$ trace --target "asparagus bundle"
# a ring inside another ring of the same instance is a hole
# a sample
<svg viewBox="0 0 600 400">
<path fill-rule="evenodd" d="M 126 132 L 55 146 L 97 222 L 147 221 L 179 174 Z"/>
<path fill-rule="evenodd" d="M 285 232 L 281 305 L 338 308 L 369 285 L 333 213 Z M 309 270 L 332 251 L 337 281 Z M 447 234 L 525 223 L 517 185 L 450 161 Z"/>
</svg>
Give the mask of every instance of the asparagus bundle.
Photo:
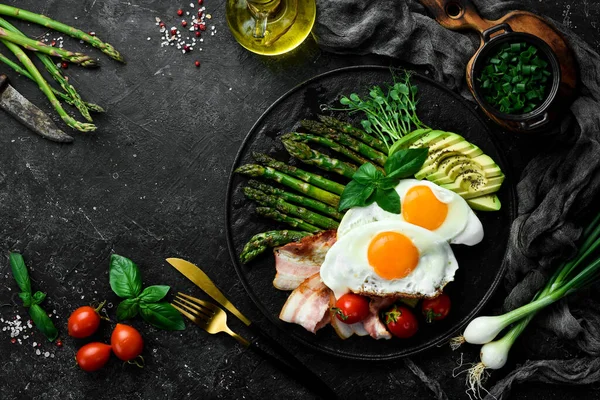
<svg viewBox="0 0 600 400">
<path fill-rule="evenodd" d="M 305 195 L 294 194 L 253 179 L 248 181 L 248 186 L 243 189 L 245 196 L 263 205 L 256 208 L 257 214 L 282 222 L 306 232 L 288 233 L 291 231 L 270 231 L 255 235 L 245 246 L 240 257 L 242 264 L 250 261 L 270 247 L 281 245 L 300 237 L 326 229 L 336 229 L 343 215 L 336 208 L 339 202 L 338 194 L 342 193 L 345 186 L 316 174 L 295 167 L 274 159 L 264 154 L 254 152 L 252 157 L 262 165 L 249 164 L 239 167 L 235 172 L 258 178 L 262 177 L 273 180 Z M 369 161 L 377 165 L 383 165 L 388 157 L 373 146 L 385 149 L 384 143 L 349 125 L 327 117 L 320 117 L 336 127 L 330 127 L 316 121 L 301 121 L 302 127 L 316 135 L 294 132 L 283 135 L 281 139 L 289 154 L 308 164 L 351 178 L 358 167 L 328 156 L 311 148 L 305 143 L 314 143 L 325 146 L 362 164 Z"/>
<path fill-rule="evenodd" d="M 339 144 L 327 137 L 313 135 L 311 134 L 291 132 L 291 133 L 286 134 L 281 137 L 282 140 L 288 140 L 305 143 L 309 143 L 311 142 L 319 144 L 329 148 L 334 151 L 339 153 L 360 164 L 361 165 L 368 162 L 365 158 L 346 147 Z"/>
<path fill-rule="evenodd" d="M 269 248 L 283 245 L 292 242 L 297 241 L 311 234 L 309 232 L 282 230 L 280 231 L 268 231 L 254 235 L 247 243 L 244 247 L 240 256 L 240 261 L 245 264 L 252 260 Z"/>
<path fill-rule="evenodd" d="M 343 215 L 337 211 L 337 209 L 319 201 L 306 197 L 285 191 L 260 182 L 256 180 L 249 180 L 248 185 L 252 188 L 259 190 L 267 194 L 277 196 L 286 201 L 315 210 L 338 221 L 342 219 Z"/>
<path fill-rule="evenodd" d="M 336 221 L 330 218 L 326 217 L 302 207 L 291 204 L 276 196 L 270 195 L 259 190 L 248 187 L 244 187 L 243 192 L 248 198 L 257 202 L 262 206 L 271 207 L 285 214 L 300 218 L 311 225 L 321 228 L 328 229 L 336 229 L 340 225 Z"/>
<path fill-rule="evenodd" d="M 312 233 L 316 233 L 322 230 L 308 223 L 307 223 L 300 219 L 290 217 L 280 212 L 273 208 L 269 207 L 257 207 L 256 212 L 257 214 L 265 217 L 270 218 L 276 221 L 285 223 L 293 227 Z"/>
<path fill-rule="evenodd" d="M 284 139 L 282 142 L 289 153 L 303 162 L 310 165 L 314 165 L 324 170 L 337 173 L 349 179 L 351 179 L 354 174 L 358 169 L 356 165 L 344 162 L 331 157 L 312 149 L 306 144 Z"/>
<path fill-rule="evenodd" d="M 317 117 L 326 125 L 336 130 L 350 135 L 369 145 L 371 147 L 382 152 L 387 153 L 388 149 L 383 141 L 368 134 L 366 132 L 355 127 L 350 124 L 340 121 L 332 117 L 321 115 Z"/>
<path fill-rule="evenodd" d="M 73 86 L 69 84 L 58 67 L 48 55 L 40 53 L 36 53 L 37 57 L 42 61 L 47 70 L 66 93 L 71 102 L 80 112 L 83 117 L 89 122 L 93 121 L 89 113 L 89 110 L 87 106 L 83 101 Z M 3 18 L 0 18 L 0 27 L 25 37 L 25 35 L 15 27 Z"/>
<path fill-rule="evenodd" d="M 85 42 L 99 49 L 106 54 L 117 61 L 125 62 L 123 56 L 111 45 L 100 40 L 97 36 L 93 36 L 80 30 L 54 20 L 46 16 L 30 12 L 26 10 L 6 5 L 0 4 L 0 14 L 20 19 L 26 21 L 44 26 L 44 27 L 58 31 Z"/>
<path fill-rule="evenodd" d="M 88 55 L 50 46 L 41 41 L 29 38 L 14 26 L 4 19 L 0 17 L 0 40 L 20 61 L 21 65 L 0 54 L 0 61 L 7 65 L 20 74 L 36 82 L 41 90 L 46 96 L 64 122 L 72 128 L 84 132 L 90 132 L 95 130 L 90 112 L 104 112 L 101 106 L 85 102 L 56 65 L 55 61 L 50 57 L 58 57 L 64 61 L 80 65 L 84 67 L 93 67 L 98 66 L 98 62 Z M 30 22 L 64 33 L 88 43 L 102 51 L 118 61 L 124 62 L 123 57 L 114 47 L 96 37 L 45 16 L 7 5 L 0 4 L 0 15 L 4 15 Z M 43 64 L 48 72 L 61 87 L 62 91 L 56 89 L 48 83 L 34 64 L 24 50 L 33 51 Z M 76 107 L 84 118 L 91 123 L 82 123 L 69 116 L 63 108 L 58 98 L 67 103 Z"/>
<path fill-rule="evenodd" d="M 35 78 L 25 69 L 20 65 L 16 63 L 0 53 L 0 62 L 4 63 L 21 75 L 35 82 Z M 68 104 L 73 106 L 77 106 L 77 105 L 71 96 L 52 87 L 51 88 L 52 92 L 58 97 Z M 83 103 L 87 109 L 91 112 L 101 113 L 105 111 L 101 106 L 83 101 Z"/>
<path fill-rule="evenodd" d="M 273 180 L 310 197 L 332 206 L 337 207 L 339 203 L 339 196 L 297 179 L 280 172 L 270 167 L 266 167 L 255 164 L 248 164 L 242 166 L 235 170 L 235 172 L 252 177 L 262 177 Z"/>
<path fill-rule="evenodd" d="M 9 31 L 2 28 L 0 28 L 0 38 L 18 45 L 28 50 L 41 52 L 53 56 L 59 57 L 66 61 L 76 64 L 79 64 L 84 67 L 94 67 L 98 66 L 98 63 L 90 57 L 84 54 L 65 50 L 47 45 L 41 41 L 37 41 L 21 35 Z"/>
<path fill-rule="evenodd" d="M 371 137 L 366 141 L 372 144 L 365 143 L 340 130 L 329 127 L 319 122 L 311 120 L 302 120 L 301 125 L 306 131 L 320 135 L 321 135 L 342 145 L 360 154 L 379 165 L 384 166 L 387 156 L 374 148 L 372 145 L 377 144 L 378 139 Z M 320 116 L 320 118 L 328 118 L 330 117 Z M 364 136 L 368 136 L 365 132 Z M 380 145 L 384 147 L 383 143 Z"/>
<path fill-rule="evenodd" d="M 333 193 L 341 195 L 345 186 L 333 181 L 332 181 L 320 176 L 286 164 L 261 153 L 254 152 L 253 157 L 256 161 L 264 165 L 275 169 L 279 171 L 298 178 L 313 185 Z"/>
</svg>

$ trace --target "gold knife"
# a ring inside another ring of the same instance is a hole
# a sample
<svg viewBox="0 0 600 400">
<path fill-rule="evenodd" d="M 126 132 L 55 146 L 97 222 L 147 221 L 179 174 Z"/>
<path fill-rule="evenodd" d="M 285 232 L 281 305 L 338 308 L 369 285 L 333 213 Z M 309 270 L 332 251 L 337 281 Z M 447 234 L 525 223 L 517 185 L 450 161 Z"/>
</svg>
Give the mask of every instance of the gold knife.
<svg viewBox="0 0 600 400">
<path fill-rule="evenodd" d="M 177 258 L 169 258 L 165 260 L 195 284 L 203 290 L 212 298 L 228 310 L 244 323 L 245 325 L 250 326 L 251 321 L 242 314 L 223 294 L 206 274 L 197 266 L 185 260 Z"/>
</svg>

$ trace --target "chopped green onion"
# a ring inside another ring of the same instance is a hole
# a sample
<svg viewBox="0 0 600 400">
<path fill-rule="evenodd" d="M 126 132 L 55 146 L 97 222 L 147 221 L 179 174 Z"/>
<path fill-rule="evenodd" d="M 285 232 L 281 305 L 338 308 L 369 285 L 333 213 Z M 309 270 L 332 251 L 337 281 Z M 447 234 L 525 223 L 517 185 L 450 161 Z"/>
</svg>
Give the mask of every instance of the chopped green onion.
<svg viewBox="0 0 600 400">
<path fill-rule="evenodd" d="M 501 45 L 496 52 L 487 59 L 487 63 L 482 69 L 482 73 L 478 79 L 484 99 L 502 112 L 511 113 L 527 113 L 539 106 L 546 96 L 546 84 L 553 73 L 548 68 L 548 63 L 538 55 L 539 51 L 535 46 L 522 42 Z"/>
</svg>

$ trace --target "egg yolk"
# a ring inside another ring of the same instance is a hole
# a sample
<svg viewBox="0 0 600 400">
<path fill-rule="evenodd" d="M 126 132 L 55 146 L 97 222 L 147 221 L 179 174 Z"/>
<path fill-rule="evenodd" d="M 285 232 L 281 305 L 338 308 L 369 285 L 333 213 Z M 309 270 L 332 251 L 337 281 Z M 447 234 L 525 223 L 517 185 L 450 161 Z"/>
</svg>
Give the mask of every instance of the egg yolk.
<svg viewBox="0 0 600 400">
<path fill-rule="evenodd" d="M 409 275 L 417 266 L 419 259 L 419 252 L 411 240 L 404 235 L 396 232 L 381 232 L 374 237 L 371 241 L 368 248 L 368 261 L 376 273 L 383 278 L 390 280 L 403 278 Z"/>
<path fill-rule="evenodd" d="M 405 221 L 432 231 L 440 227 L 446 219 L 448 212 L 448 205 L 439 200 L 428 186 L 421 185 L 410 188 L 406 193 L 402 202 L 402 214 Z"/>
</svg>

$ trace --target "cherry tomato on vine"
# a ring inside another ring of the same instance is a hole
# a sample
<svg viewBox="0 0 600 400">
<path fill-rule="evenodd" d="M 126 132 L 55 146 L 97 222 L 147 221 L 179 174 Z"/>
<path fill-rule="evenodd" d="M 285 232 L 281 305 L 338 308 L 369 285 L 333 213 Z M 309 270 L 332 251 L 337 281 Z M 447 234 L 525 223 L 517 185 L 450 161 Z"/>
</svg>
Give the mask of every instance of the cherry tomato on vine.
<svg viewBox="0 0 600 400">
<path fill-rule="evenodd" d="M 418 330 L 418 322 L 415 316 L 409 308 L 401 305 L 393 305 L 389 310 L 384 313 L 383 318 L 388 330 L 395 336 L 401 338 L 409 338 L 415 335 Z"/>
<path fill-rule="evenodd" d="M 89 372 L 96 371 L 104 366 L 108 361 L 110 357 L 111 349 L 110 345 L 98 342 L 92 342 L 81 347 L 77 353 L 76 358 L 77 363 L 82 370 Z"/>
<path fill-rule="evenodd" d="M 432 299 L 424 299 L 422 303 L 421 308 L 422 313 L 425 317 L 427 323 L 431 323 L 434 321 L 445 319 L 448 314 L 450 310 L 451 304 L 450 297 L 443 293 L 438 296 Z"/>
<path fill-rule="evenodd" d="M 117 324 L 111 335 L 111 345 L 113 351 L 118 358 L 124 361 L 129 361 L 134 359 L 140 355 L 143 349 L 143 340 L 141 334 L 134 328 L 130 326 L 122 324 Z"/>
<path fill-rule="evenodd" d="M 84 338 L 93 334 L 99 327 L 101 319 L 96 309 L 95 309 L 90 306 L 84 306 L 73 311 L 68 320 L 68 332 L 71 337 L 78 338 Z"/>
<path fill-rule="evenodd" d="M 369 301 L 366 297 L 352 293 L 348 293 L 341 296 L 336 302 L 335 306 L 332 310 L 339 320 L 347 324 L 351 324 L 359 322 L 365 319 L 369 314 Z"/>
</svg>

